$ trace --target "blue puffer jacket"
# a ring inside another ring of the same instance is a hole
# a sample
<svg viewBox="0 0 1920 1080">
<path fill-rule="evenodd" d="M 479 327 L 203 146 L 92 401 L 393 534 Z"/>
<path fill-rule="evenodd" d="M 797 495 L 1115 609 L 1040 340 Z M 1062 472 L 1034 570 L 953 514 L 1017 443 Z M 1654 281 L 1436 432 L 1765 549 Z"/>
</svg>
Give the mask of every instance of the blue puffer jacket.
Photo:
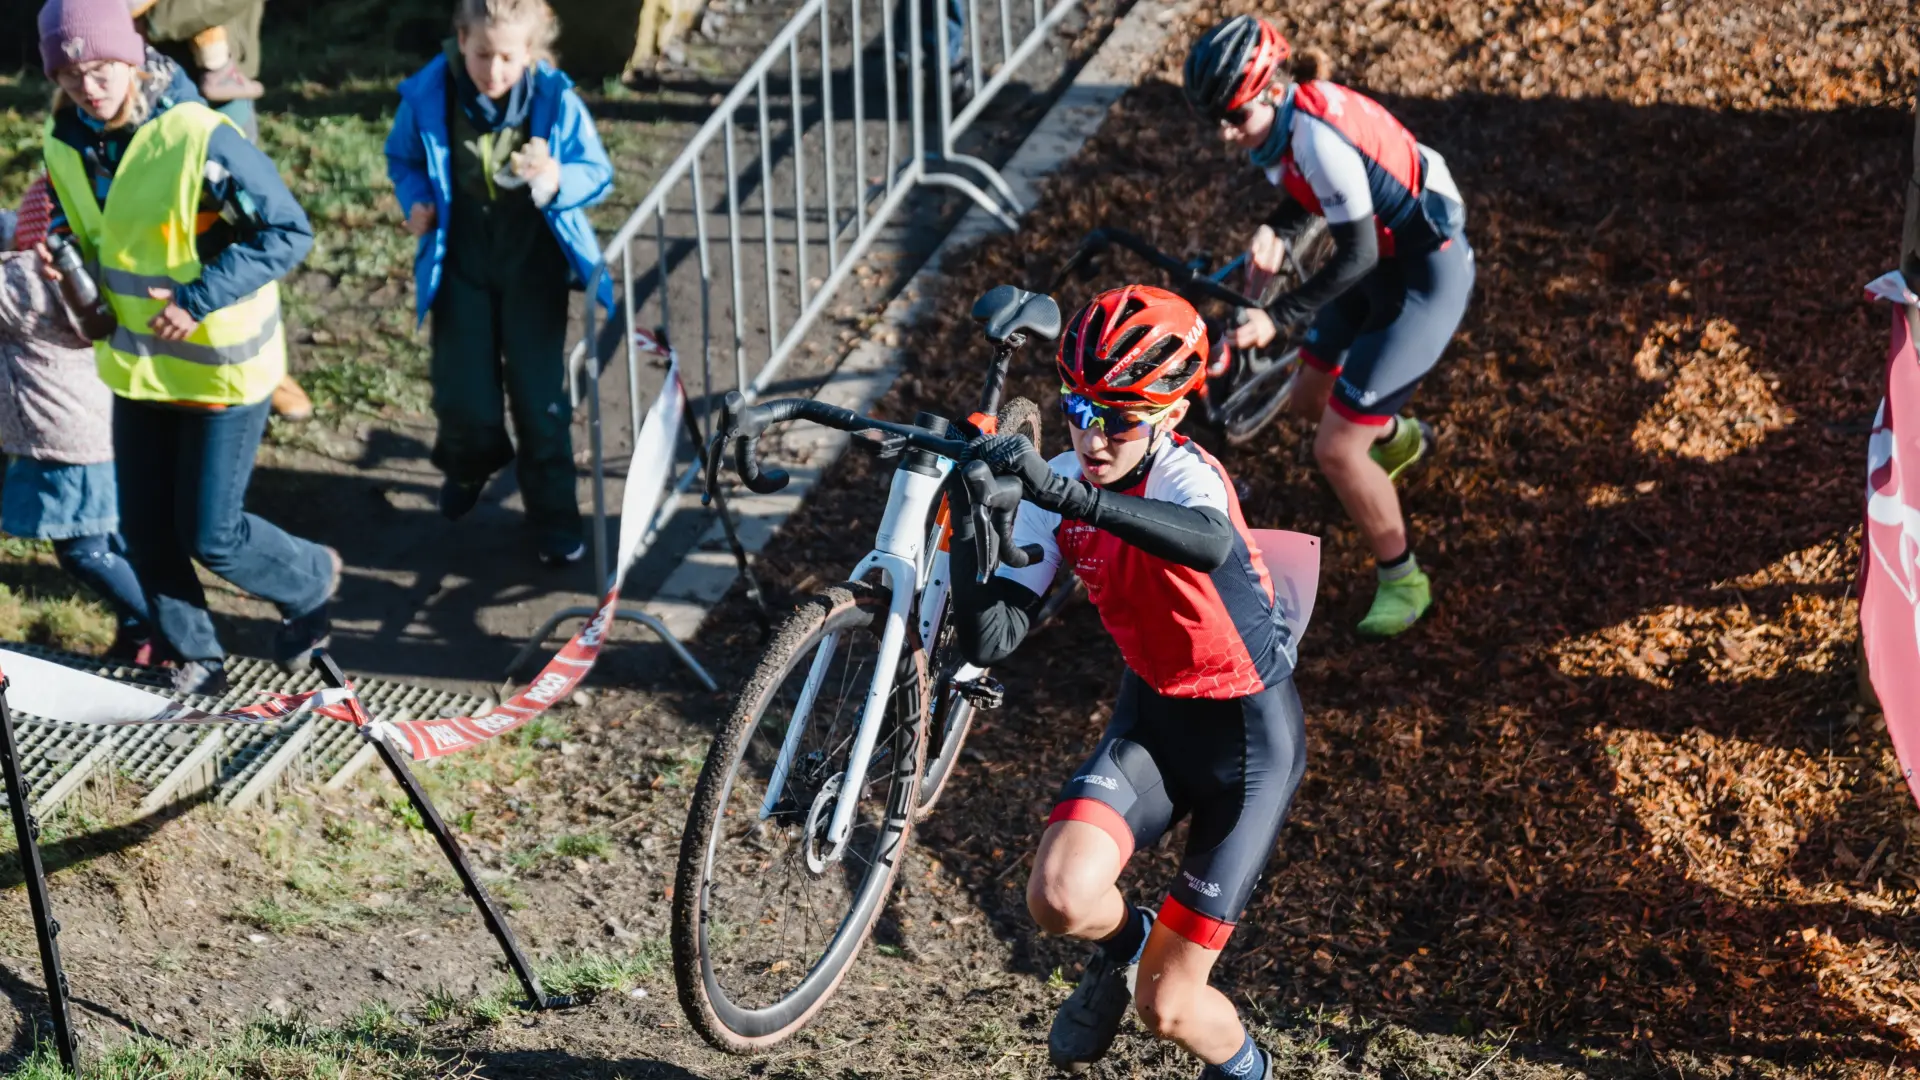
<svg viewBox="0 0 1920 1080">
<path fill-rule="evenodd" d="M 400 85 L 401 103 L 385 146 L 390 176 L 403 214 L 416 204 L 432 204 L 437 211 L 437 230 L 420 238 L 415 265 L 418 319 L 424 322 L 438 292 L 447 248 L 453 184 L 448 119 L 448 61 L 441 55 Z M 551 155 L 561 163 L 560 191 L 543 210 L 547 223 L 571 262 L 575 288 L 584 288 L 601 258 L 600 246 L 584 209 L 603 200 L 612 188 L 612 167 L 585 106 L 567 75 L 542 62 L 536 69 L 529 135 L 546 139 Z M 610 310 L 614 299 L 611 279 L 602 277 L 598 298 Z"/>
</svg>

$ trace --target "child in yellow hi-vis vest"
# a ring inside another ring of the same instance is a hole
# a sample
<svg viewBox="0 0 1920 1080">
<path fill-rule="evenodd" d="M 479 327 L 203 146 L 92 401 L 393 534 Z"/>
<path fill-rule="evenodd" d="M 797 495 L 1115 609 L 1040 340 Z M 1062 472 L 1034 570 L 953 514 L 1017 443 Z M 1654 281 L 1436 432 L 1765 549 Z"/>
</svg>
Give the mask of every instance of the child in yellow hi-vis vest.
<svg viewBox="0 0 1920 1080">
<path fill-rule="evenodd" d="M 147 591 L 162 653 L 175 664 L 175 686 L 183 692 L 218 693 L 225 689 L 224 657 L 193 562 L 279 607 L 283 617 L 275 643 L 276 659 L 291 668 L 329 641 L 328 608 L 342 563 L 331 549 L 303 540 L 244 510 L 244 499 L 273 390 L 285 373 L 286 354 L 277 281 L 304 258 L 312 243 L 311 226 L 269 159 L 205 103 L 177 66 L 144 45 L 122 0 L 49 0 L 39 14 L 40 51 L 46 73 L 58 83 L 45 145 L 46 166 L 57 202 L 52 228 L 79 245 L 119 323 L 95 348 L 100 377 L 114 393 L 113 432 L 120 517 L 130 559 Z"/>
</svg>

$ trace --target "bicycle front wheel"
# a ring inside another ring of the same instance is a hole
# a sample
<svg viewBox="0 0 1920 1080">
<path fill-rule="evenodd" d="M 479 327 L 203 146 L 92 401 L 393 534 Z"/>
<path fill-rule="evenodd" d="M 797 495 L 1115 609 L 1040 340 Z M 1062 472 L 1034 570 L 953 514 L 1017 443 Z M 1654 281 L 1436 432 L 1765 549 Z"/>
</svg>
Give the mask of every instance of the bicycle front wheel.
<svg viewBox="0 0 1920 1080">
<path fill-rule="evenodd" d="M 672 938 L 676 980 L 683 1010 L 697 1031 L 719 1049 L 740 1052 L 773 1046 L 805 1025 L 838 987 L 881 911 L 905 849 L 923 757 L 925 655 L 909 643 L 886 691 L 882 721 L 844 845 L 829 835 L 868 695 L 889 681 L 876 668 L 889 591 L 849 581 L 805 601 L 781 626 L 714 740 L 699 778 L 682 841 L 673 901 Z"/>
</svg>

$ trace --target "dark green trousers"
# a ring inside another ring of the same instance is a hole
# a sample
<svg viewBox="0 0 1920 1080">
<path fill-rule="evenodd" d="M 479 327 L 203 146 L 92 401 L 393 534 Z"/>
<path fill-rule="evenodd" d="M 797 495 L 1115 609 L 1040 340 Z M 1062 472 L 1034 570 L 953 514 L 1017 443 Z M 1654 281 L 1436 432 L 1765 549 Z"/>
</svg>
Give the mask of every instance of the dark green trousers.
<svg viewBox="0 0 1920 1080">
<path fill-rule="evenodd" d="M 536 274 L 511 266 L 500 270 L 518 279 L 502 287 L 481 285 L 447 266 L 433 306 L 431 331 L 433 407 L 439 426 L 431 461 L 452 481 L 479 484 L 513 461 L 531 526 L 544 536 L 577 539 L 583 535 L 571 441 L 571 410 L 566 387 L 565 362 L 569 290 L 563 262 L 558 273 Z M 506 424 L 510 413 L 517 447 Z"/>
</svg>

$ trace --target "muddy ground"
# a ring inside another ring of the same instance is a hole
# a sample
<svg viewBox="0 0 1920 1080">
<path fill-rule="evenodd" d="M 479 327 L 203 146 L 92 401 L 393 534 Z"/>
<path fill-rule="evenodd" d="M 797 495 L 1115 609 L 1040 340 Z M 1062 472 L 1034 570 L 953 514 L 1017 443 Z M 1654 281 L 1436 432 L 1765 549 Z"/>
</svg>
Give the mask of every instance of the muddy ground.
<svg viewBox="0 0 1920 1080">
<path fill-rule="evenodd" d="M 1888 1075 L 1920 1067 L 1916 815 L 1874 716 L 1854 706 L 1852 578 L 1861 467 L 1889 317 L 1858 290 L 1895 260 L 1919 51 L 1896 9 L 1823 5 L 1309 2 L 1287 9 L 1287 32 L 1332 51 L 1342 77 L 1378 95 L 1446 157 L 1469 200 L 1480 290 L 1458 342 L 1415 406 L 1442 434 L 1440 455 L 1402 489 L 1440 605 L 1417 631 L 1381 647 L 1351 634 L 1368 596 L 1366 559 L 1288 426 L 1259 447 L 1223 454 L 1253 522 L 1326 537 L 1322 600 L 1298 672 L 1310 733 L 1309 773 L 1266 880 L 1221 966 L 1222 984 L 1272 1029 L 1292 1072 L 1465 1077 L 1562 1071 L 1601 1075 Z M 526 1017 L 472 999 L 504 984 L 474 919 L 373 778 L 353 796 L 308 797 L 267 818 L 206 815 L 78 839 L 54 884 L 89 1033 L 104 1038 L 137 1023 L 171 1039 L 203 1040 L 266 1009 L 348 1018 L 375 1000 L 392 1007 L 373 1035 L 464 1057 L 487 1076 L 1042 1076 L 1046 1019 L 1078 952 L 1036 936 L 1019 903 L 1024 863 L 1052 792 L 1096 737 L 1119 662 L 1082 604 L 1003 668 L 1010 706 L 980 726 L 944 807 L 920 834 L 898 898 L 842 996 L 800 1040 L 759 1060 L 709 1054 L 684 1029 L 659 960 L 677 829 L 704 732 L 726 701 L 664 681 L 564 711 L 559 725 L 436 772 L 442 796 L 520 907 L 513 916 L 538 954 L 624 956 L 626 981 L 580 1010 Z M 1122 221 L 1178 250 L 1229 252 L 1273 195 L 1187 119 L 1170 78 L 1187 37 L 1232 6 L 1203 1 L 1170 18 L 1168 49 L 1017 236 L 990 242 L 957 273 L 948 310 L 915 335 L 916 362 L 884 407 L 894 415 L 967 403 L 979 376 L 964 301 L 998 281 L 1041 282 L 1091 226 Z M 882 476 L 849 459 L 761 563 L 763 579 L 791 595 L 834 579 L 857 557 L 880 509 Z M 737 683 L 754 639 L 738 598 L 717 611 L 700 645 Z M 1095 1076 L 1183 1076 L 1192 1065 L 1132 1035 Z M 33 979 L 21 893 L 5 894 L 9 977 Z M 1172 854 L 1151 852 L 1126 879 L 1150 896 Z M 1021 374 L 1026 392 L 1047 400 L 1039 368 Z"/>
</svg>

